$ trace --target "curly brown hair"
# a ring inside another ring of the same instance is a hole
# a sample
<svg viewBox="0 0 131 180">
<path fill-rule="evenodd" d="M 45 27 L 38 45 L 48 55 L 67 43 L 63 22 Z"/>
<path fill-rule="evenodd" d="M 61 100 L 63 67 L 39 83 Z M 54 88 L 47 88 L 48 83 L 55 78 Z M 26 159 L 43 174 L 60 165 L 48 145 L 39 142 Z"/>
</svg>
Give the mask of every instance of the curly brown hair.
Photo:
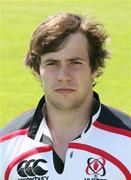
<svg viewBox="0 0 131 180">
<path fill-rule="evenodd" d="M 109 53 L 107 49 L 105 47 L 105 43 L 108 36 L 104 30 L 103 25 L 97 22 L 93 19 L 89 19 L 80 15 L 75 14 L 71 13 L 60 13 L 55 16 L 51 17 L 50 17 L 37 27 L 37 28 L 33 34 L 31 39 L 29 51 L 27 55 L 25 60 L 25 64 L 39 74 L 40 59 L 41 55 L 42 55 L 48 52 L 56 52 L 59 47 L 68 35 L 75 32 L 80 32 L 84 33 L 87 40 L 89 44 L 89 49 L 88 49 L 90 68 L 91 66 L 92 71 L 98 70 L 98 75 L 99 77 L 102 73 L 102 69 L 105 65 L 105 59 L 109 57 Z"/>
</svg>

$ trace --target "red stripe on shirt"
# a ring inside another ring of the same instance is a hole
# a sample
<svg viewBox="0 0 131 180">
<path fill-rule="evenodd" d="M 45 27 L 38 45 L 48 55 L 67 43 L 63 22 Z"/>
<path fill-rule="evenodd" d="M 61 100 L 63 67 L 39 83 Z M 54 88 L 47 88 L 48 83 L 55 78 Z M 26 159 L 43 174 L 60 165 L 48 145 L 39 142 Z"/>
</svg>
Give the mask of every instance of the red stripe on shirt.
<svg viewBox="0 0 131 180">
<path fill-rule="evenodd" d="M 116 158 L 110 154 L 102 150 L 88 145 L 77 143 L 72 143 L 69 145 L 69 149 L 70 148 L 78 149 L 90 152 L 98 155 L 106 159 L 117 166 L 123 173 L 125 175 L 126 179 L 127 180 L 131 180 L 131 175 L 127 168 L 125 167 L 123 163 Z"/>
<path fill-rule="evenodd" d="M 131 131 L 126 130 L 119 128 L 112 127 L 108 125 L 103 124 L 97 121 L 96 120 L 93 124 L 94 126 L 103 130 L 104 130 L 115 133 L 122 135 L 124 135 L 130 137 L 131 137 Z"/>
<path fill-rule="evenodd" d="M 0 137 L 0 142 L 2 142 L 13 138 L 19 135 L 26 135 L 28 132 L 28 128 L 24 129 L 23 129 L 15 131 L 6 135 L 2 137 Z"/>
</svg>

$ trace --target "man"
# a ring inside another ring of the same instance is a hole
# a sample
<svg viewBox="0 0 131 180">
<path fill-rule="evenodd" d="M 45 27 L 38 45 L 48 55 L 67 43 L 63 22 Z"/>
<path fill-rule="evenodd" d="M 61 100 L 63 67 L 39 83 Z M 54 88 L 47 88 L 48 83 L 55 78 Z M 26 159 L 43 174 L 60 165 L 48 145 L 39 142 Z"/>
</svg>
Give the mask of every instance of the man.
<svg viewBox="0 0 131 180">
<path fill-rule="evenodd" d="M 87 19 L 78 15 L 70 13 L 61 13 L 57 15 L 49 18 L 40 25 L 33 34 L 30 44 L 29 51 L 26 58 L 26 64 L 30 67 L 39 79 L 43 87 L 45 95 L 40 101 L 35 111 L 30 114 L 26 114 L 22 116 L 22 123 L 17 128 L 18 121 L 21 117 L 15 120 L 15 127 L 6 135 L 1 138 L 1 142 L 0 179 L 11 180 L 32 180 L 36 179 L 43 180 L 70 180 L 74 179 L 79 180 L 127 180 L 131 179 L 130 171 L 131 169 L 131 146 L 130 137 L 131 137 L 129 117 L 122 113 L 101 104 L 97 93 L 93 92 L 94 79 L 100 75 L 105 64 L 105 59 L 110 56 L 108 52 L 105 48 L 105 44 L 107 36 L 103 29 L 103 26 L 92 19 Z M 10 125 L 5 130 L 9 129 Z"/>
</svg>

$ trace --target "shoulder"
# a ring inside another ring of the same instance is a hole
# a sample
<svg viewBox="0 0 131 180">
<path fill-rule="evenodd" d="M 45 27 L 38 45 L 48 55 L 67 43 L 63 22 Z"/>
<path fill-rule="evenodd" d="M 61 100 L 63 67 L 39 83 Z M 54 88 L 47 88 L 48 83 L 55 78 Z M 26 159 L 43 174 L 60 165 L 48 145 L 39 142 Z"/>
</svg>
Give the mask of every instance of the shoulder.
<svg viewBox="0 0 131 180">
<path fill-rule="evenodd" d="M 6 134 L 10 134 L 17 131 L 25 129 L 29 127 L 31 122 L 32 121 L 35 110 L 35 109 L 28 111 L 23 113 L 19 116 L 9 122 L 9 124 L 8 124 L 3 128 L 0 130 L 0 137 L 3 136 L 8 135 Z"/>
<path fill-rule="evenodd" d="M 125 135 L 123 136 L 131 137 L 131 117 L 124 113 L 114 108 L 110 107 L 107 106 L 102 104 L 101 106 L 101 110 L 100 114 L 98 118 L 94 123 L 95 127 L 96 127 L 105 131 L 112 132 L 116 134 Z"/>
<path fill-rule="evenodd" d="M 107 106 L 104 107 L 108 108 L 113 115 L 119 118 L 119 121 L 120 119 L 123 123 L 124 124 L 131 130 L 131 116 L 129 116 L 129 115 L 125 113 L 120 111 L 120 110 Z"/>
</svg>

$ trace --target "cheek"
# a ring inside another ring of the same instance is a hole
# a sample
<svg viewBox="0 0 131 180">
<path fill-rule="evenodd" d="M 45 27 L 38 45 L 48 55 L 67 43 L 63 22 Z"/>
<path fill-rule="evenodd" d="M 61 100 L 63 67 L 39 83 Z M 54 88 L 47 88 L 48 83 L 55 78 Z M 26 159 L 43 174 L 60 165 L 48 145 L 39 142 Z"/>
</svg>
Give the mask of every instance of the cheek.
<svg viewBox="0 0 131 180">
<path fill-rule="evenodd" d="M 45 78 L 50 78 L 55 76 L 55 71 L 49 68 L 40 68 L 40 74 L 42 78 L 47 79 Z M 57 71 L 56 70 L 56 72 L 57 72 Z"/>
<path fill-rule="evenodd" d="M 92 79 L 90 75 L 91 74 L 85 74 L 85 76 L 81 76 L 81 78 L 79 78 L 79 88 L 83 91 L 85 91 L 92 88 Z"/>
<path fill-rule="evenodd" d="M 76 81 L 78 78 L 79 81 L 85 83 L 83 82 L 87 83 L 85 82 L 90 82 L 92 80 L 92 76 L 90 70 L 84 69 L 81 71 L 81 69 L 79 73 L 78 71 L 76 74 Z"/>
<path fill-rule="evenodd" d="M 54 81 L 54 77 L 53 74 L 45 71 L 45 72 L 41 74 L 41 82 L 43 86 L 43 88 L 49 90 L 47 89 L 51 88 L 54 83 L 55 79 Z"/>
<path fill-rule="evenodd" d="M 90 87 L 92 83 L 92 79 L 89 77 L 85 77 L 87 78 L 82 78 L 81 82 L 80 80 L 81 87 L 86 88 L 86 87 Z"/>
</svg>

